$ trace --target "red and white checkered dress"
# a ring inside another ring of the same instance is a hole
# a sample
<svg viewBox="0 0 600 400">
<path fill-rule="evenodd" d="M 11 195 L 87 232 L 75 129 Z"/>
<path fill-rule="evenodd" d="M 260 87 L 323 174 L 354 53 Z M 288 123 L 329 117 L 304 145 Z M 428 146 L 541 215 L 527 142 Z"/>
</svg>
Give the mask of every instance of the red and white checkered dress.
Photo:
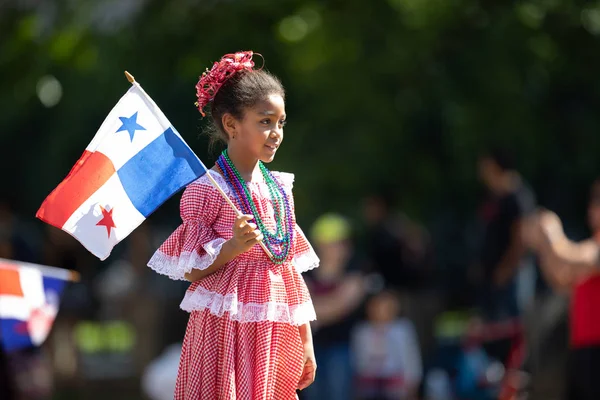
<svg viewBox="0 0 600 400">
<path fill-rule="evenodd" d="M 295 235 L 288 260 L 282 265 L 275 265 L 258 245 L 231 261 L 214 273 L 191 284 L 181 304 L 181 308 L 191 313 L 183 344 L 175 395 L 175 400 L 237 400 L 296 399 L 296 389 L 302 372 L 303 351 L 298 326 L 317 318 L 301 273 L 318 266 L 319 260 L 300 228 L 295 223 Z M 205 269 L 214 262 L 224 242 L 232 237 L 232 230 L 235 214 L 205 175 L 186 188 L 182 197 L 180 209 L 183 222 L 152 257 L 148 264 L 152 269 L 173 279 L 184 279 L 184 274 L 194 269 Z M 274 211 L 266 184 L 251 182 L 248 186 L 264 223 L 272 232 L 275 228 Z M 291 200 L 294 175 L 273 172 L 274 176 L 286 189 Z M 233 198 L 222 176 L 213 171 L 209 171 L 225 192 Z"/>
</svg>

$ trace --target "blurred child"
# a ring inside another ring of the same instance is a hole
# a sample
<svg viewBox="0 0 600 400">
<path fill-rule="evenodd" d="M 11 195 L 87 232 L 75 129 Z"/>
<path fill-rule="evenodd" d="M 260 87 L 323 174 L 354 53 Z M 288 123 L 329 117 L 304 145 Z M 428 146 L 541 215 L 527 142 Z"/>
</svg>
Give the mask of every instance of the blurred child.
<svg viewBox="0 0 600 400">
<path fill-rule="evenodd" d="M 416 398 L 422 375 L 422 363 L 418 340 L 412 322 L 406 318 L 400 316 L 401 306 L 398 294 L 390 290 L 384 290 L 370 299 L 367 305 L 367 321 L 356 327 L 352 335 L 352 347 L 356 374 L 357 394 L 359 400 L 412 400 Z"/>
</svg>

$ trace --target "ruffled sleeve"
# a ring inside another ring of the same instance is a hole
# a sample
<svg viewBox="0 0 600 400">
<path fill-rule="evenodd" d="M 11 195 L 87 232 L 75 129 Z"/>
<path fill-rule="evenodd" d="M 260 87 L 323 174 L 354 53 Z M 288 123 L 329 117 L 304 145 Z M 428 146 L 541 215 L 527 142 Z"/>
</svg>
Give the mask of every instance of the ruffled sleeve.
<svg viewBox="0 0 600 400">
<path fill-rule="evenodd" d="M 306 272 L 319 266 L 319 259 L 302 230 L 296 223 L 295 225 L 294 238 L 294 254 L 292 262 L 296 270 L 300 273 Z M 276 178 L 287 190 L 292 202 L 292 209 L 294 209 L 292 188 L 293 188 L 295 177 L 292 173 L 277 172 L 273 173 Z"/>
<path fill-rule="evenodd" d="M 318 267 L 320 261 L 313 248 L 300 227 L 296 223 L 295 228 L 294 254 L 292 262 L 294 266 L 299 273 L 302 273 Z"/>
<path fill-rule="evenodd" d="M 155 271 L 174 280 L 185 280 L 184 275 L 194 269 L 205 269 L 213 264 L 226 240 L 218 235 L 212 227 L 224 202 L 217 190 L 204 177 L 186 187 L 181 199 L 180 208 L 182 223 L 159 248 L 149 261 L 148 266 Z"/>
</svg>

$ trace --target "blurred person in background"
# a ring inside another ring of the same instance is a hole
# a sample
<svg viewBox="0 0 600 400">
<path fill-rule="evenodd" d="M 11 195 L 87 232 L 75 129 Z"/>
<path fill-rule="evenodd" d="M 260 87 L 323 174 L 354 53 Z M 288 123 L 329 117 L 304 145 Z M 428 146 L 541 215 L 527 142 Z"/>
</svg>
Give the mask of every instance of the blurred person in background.
<svg viewBox="0 0 600 400">
<path fill-rule="evenodd" d="M 369 272 L 380 275 L 384 284 L 399 290 L 402 294 L 403 309 L 405 314 L 415 325 L 421 345 L 421 349 L 426 356 L 432 351 L 435 344 L 433 321 L 441 306 L 440 292 L 434 287 L 434 252 L 429 232 L 405 213 L 394 209 L 398 202 L 391 187 L 377 189 L 364 199 L 363 217 L 366 225 L 364 232 L 364 245 L 370 265 Z"/>
<path fill-rule="evenodd" d="M 479 324 L 484 336 L 491 336 L 495 338 L 485 344 L 485 349 L 489 356 L 505 364 L 507 371 L 516 371 L 524 365 L 524 344 L 521 319 L 523 308 L 519 295 L 519 285 L 527 283 L 533 287 L 534 281 L 527 282 L 519 279 L 522 269 L 534 267 L 523 239 L 521 230 L 525 219 L 535 211 L 535 197 L 517 170 L 512 154 L 504 149 L 493 149 L 480 157 L 478 166 L 479 176 L 488 190 L 488 197 L 480 211 L 480 216 L 484 228 L 482 248 L 478 269 L 479 281 L 475 283 L 479 289 L 479 300 L 478 305 L 481 320 Z M 510 373 L 507 377 L 517 375 Z"/>
<path fill-rule="evenodd" d="M 567 371 L 567 384 L 565 400 L 595 400 L 600 399 L 600 336 L 600 321 L 598 317 L 600 308 L 600 179 L 593 182 L 588 209 L 588 221 L 592 235 L 589 239 L 578 242 L 574 242 L 568 239 L 564 232 L 560 218 L 552 211 L 544 211 L 538 216 L 532 219 L 525 232 L 529 242 L 538 252 L 543 274 L 557 292 L 569 294 L 571 298 L 570 317 L 569 359 Z"/>
<path fill-rule="evenodd" d="M 319 374 L 313 385 L 303 391 L 303 398 L 313 400 L 325 399 L 332 400 L 346 400 L 351 398 L 352 380 L 352 372 L 350 362 L 350 331 L 358 319 L 365 296 L 361 262 L 355 251 L 352 239 L 351 225 L 347 219 L 337 214 L 329 213 L 318 218 L 312 226 L 310 236 L 320 260 L 320 267 L 309 272 L 306 277 L 306 282 L 311 294 L 318 319 L 313 324 L 313 340 L 316 356 L 319 361 Z"/>
<path fill-rule="evenodd" d="M 352 347 L 353 365 L 355 369 L 357 398 L 361 400 L 416 400 L 422 376 L 422 363 L 419 343 L 413 323 L 406 317 L 401 316 L 401 303 L 398 293 L 389 289 L 385 289 L 368 300 L 366 321 L 358 325 L 352 332 Z"/>
<path fill-rule="evenodd" d="M 427 260 L 428 252 L 428 239 L 425 230 L 402 213 L 396 213 L 393 209 L 395 201 L 394 196 L 390 189 L 384 189 L 367 196 L 364 203 L 364 217 L 366 225 L 366 250 L 375 271 L 381 275 L 387 285 L 408 290 L 412 290 L 422 285 L 427 274 L 423 267 Z"/>
</svg>

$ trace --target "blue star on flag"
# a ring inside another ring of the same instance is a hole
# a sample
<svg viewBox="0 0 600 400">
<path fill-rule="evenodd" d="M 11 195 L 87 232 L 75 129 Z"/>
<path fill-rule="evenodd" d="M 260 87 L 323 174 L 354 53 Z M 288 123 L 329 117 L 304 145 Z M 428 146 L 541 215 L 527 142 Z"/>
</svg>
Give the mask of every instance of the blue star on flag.
<svg viewBox="0 0 600 400">
<path fill-rule="evenodd" d="M 119 117 L 122 123 L 122 125 L 116 132 L 124 131 L 128 131 L 130 136 L 130 140 L 132 141 L 136 130 L 146 130 L 145 128 L 137 123 L 137 116 L 138 112 L 135 112 L 132 116 L 128 118 L 124 117 Z"/>
</svg>

